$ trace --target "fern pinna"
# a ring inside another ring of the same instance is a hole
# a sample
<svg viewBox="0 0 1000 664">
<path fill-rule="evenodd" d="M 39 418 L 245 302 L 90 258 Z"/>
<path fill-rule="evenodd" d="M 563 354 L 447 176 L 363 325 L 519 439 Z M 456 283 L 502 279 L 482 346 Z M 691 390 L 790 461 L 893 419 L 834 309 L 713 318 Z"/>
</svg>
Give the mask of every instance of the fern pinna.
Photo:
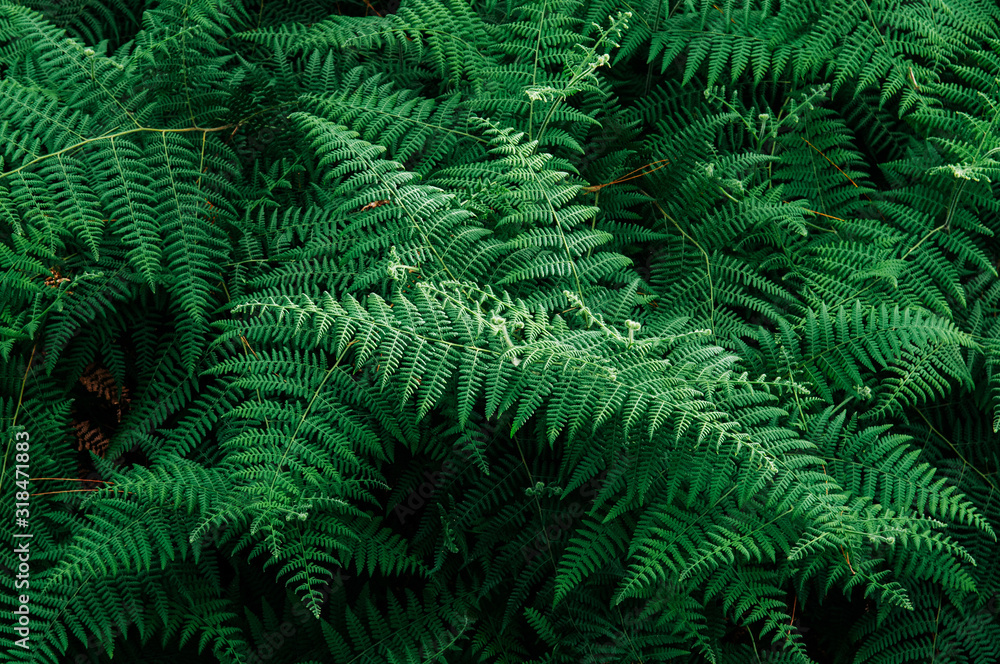
<svg viewBox="0 0 1000 664">
<path fill-rule="evenodd" d="M 1000 426 L 1000 286 L 997 269 L 1000 37 L 995 2 L 881 2 L 614 3 L 603 0 L 355 0 L 351 2 L 0 0 L 0 248 L 4 538 L 15 542 L 17 442 L 31 436 L 30 637 L 4 630 L 0 658 L 22 662 L 204 661 L 209 662 L 844 662 L 996 662 L 1000 657 L 996 432 Z M 16 553 L 6 554 L 3 603 L 20 610 Z"/>
</svg>

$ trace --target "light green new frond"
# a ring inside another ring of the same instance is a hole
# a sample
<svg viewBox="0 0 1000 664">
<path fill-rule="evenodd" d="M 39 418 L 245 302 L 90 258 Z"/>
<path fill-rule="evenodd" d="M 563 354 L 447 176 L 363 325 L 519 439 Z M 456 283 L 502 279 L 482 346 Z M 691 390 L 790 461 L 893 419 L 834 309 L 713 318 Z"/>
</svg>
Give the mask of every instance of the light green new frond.
<svg viewBox="0 0 1000 664">
<path fill-rule="evenodd" d="M 322 157 L 319 162 L 320 167 L 328 166 L 323 180 L 332 190 L 341 215 L 358 215 L 344 232 L 341 241 L 352 245 L 345 254 L 350 258 L 385 254 L 394 245 L 404 266 L 388 266 L 383 262 L 369 266 L 355 287 L 361 288 L 383 281 L 397 269 L 418 270 L 428 278 L 440 275 L 449 277 L 482 274 L 487 255 L 470 264 L 467 259 L 476 252 L 472 247 L 474 241 L 489 242 L 480 238 L 486 233 L 468 234 L 461 228 L 473 215 L 456 205 L 455 197 L 435 187 L 411 183 L 416 174 L 403 171 L 398 163 L 379 158 L 384 149 L 357 139 L 356 133 L 317 117 L 299 112 L 290 117 L 302 127 L 306 137 Z M 371 225 L 380 221 L 389 223 L 390 232 L 372 236 L 369 230 Z M 380 206 L 366 213 L 356 212 L 365 206 L 380 201 Z"/>
</svg>

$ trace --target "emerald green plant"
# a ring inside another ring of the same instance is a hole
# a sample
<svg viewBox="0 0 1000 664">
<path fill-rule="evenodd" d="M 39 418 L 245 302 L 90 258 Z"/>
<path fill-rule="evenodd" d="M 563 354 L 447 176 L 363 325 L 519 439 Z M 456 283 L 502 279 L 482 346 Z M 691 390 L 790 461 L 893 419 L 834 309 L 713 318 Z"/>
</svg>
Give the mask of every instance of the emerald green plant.
<svg viewBox="0 0 1000 664">
<path fill-rule="evenodd" d="M 599 664 L 643 662 L 994 663 L 1000 660 L 997 431 L 1000 426 L 1000 190 L 1000 5 L 976 0 L 687 2 L 578 0 L 263 1 L 217 0 L 0 0 L 0 426 L 3 450 L 0 531 L 11 549 L 30 531 L 29 586 L 19 584 L 17 553 L 4 555 L 4 614 L 30 607 L 29 637 L 3 627 L 0 657 L 19 662 L 453 662 Z M 28 524 L 16 522 L 17 492 L 30 489 Z"/>
</svg>

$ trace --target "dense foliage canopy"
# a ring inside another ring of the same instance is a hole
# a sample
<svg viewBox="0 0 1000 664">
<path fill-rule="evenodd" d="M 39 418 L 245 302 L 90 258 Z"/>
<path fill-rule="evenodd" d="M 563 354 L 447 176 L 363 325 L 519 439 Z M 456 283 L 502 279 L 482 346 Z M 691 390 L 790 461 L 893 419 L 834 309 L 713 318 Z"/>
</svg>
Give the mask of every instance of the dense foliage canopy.
<svg viewBox="0 0 1000 664">
<path fill-rule="evenodd" d="M 998 431 L 1000 424 L 1000 201 L 1000 6 L 990 0 L 636 0 L 0 0 L 0 433 L 5 616 L 30 600 L 30 640 L 4 626 L 0 658 L 29 662 L 520 663 L 757 662 L 994 664 L 1000 661 Z M 16 535 L 30 530 L 30 588 L 17 585 Z"/>
</svg>

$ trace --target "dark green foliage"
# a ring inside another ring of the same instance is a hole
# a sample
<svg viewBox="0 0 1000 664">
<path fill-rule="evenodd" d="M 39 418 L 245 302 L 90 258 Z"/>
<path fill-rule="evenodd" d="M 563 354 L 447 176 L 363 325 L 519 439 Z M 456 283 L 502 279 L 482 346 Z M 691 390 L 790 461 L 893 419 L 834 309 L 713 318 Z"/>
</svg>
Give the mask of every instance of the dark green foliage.
<svg viewBox="0 0 1000 664">
<path fill-rule="evenodd" d="M 988 1 L 762 2 L 617 3 L 603 0 L 208 1 L 0 2 L 0 426 L 4 448 L 0 533 L 14 543 L 18 443 L 30 439 L 30 588 L 15 587 L 16 555 L 6 554 L 2 598 L 7 614 L 30 594 L 30 651 L 18 646 L 9 625 L 0 637 L 0 659 L 23 662 L 455 662 L 597 664 L 637 662 L 995 663 L 1000 660 L 997 431 L 1000 418 L 999 227 L 1000 5 Z"/>
</svg>

